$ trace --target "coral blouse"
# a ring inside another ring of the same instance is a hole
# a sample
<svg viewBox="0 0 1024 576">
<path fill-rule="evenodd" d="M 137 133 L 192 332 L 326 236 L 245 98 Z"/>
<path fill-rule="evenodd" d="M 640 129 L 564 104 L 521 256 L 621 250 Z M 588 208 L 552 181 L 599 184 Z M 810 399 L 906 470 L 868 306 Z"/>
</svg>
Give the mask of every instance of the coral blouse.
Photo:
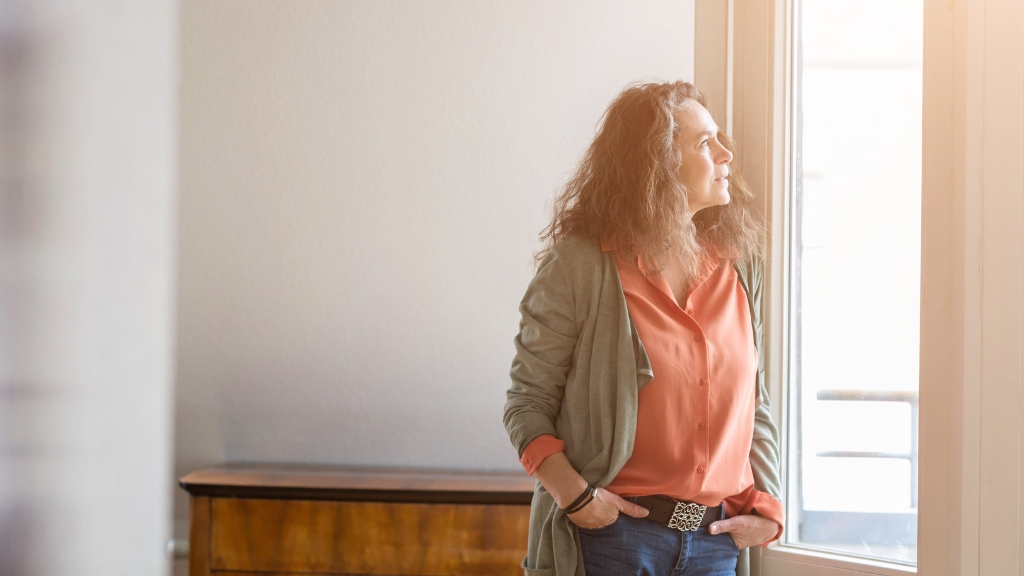
<svg viewBox="0 0 1024 576">
<path fill-rule="evenodd" d="M 784 512 L 781 503 L 770 495 L 754 489 L 749 453 L 752 439 L 756 388 L 757 352 L 753 340 L 747 297 L 734 266 L 716 259 L 709 263 L 685 303 L 680 307 L 663 275 L 647 277 L 615 258 L 629 313 L 650 360 L 655 377 L 639 393 L 636 435 L 631 457 L 606 489 L 623 497 L 658 494 L 711 506 L 724 502 L 728 517 L 756 512 L 783 526 Z M 547 434 L 532 441 L 522 453 L 521 462 L 530 476 L 547 456 L 564 450 L 564 442 Z"/>
</svg>

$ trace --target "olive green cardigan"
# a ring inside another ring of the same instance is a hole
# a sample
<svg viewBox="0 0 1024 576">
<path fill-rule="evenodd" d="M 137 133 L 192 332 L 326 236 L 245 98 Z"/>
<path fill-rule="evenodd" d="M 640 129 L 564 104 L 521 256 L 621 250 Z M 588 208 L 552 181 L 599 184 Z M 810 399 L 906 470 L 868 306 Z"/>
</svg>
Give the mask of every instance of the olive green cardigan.
<svg viewBox="0 0 1024 576">
<path fill-rule="evenodd" d="M 630 318 L 613 254 L 583 239 L 570 239 L 555 244 L 540 264 L 519 308 L 522 316 L 504 412 L 504 424 L 519 455 L 534 438 L 550 433 L 565 442 L 564 454 L 575 469 L 593 486 L 608 486 L 633 453 L 639 391 L 654 378 L 650 361 Z M 763 273 L 760 261 L 735 262 L 750 305 L 752 333 L 759 355 L 756 381 L 757 397 L 750 460 L 756 488 L 781 500 L 777 430 L 771 418 L 765 385 L 760 304 Z M 538 483 L 533 497 L 527 556 L 523 564 L 526 576 L 585 576 L 576 527 L 556 505 L 552 496 Z M 742 576 L 748 573 L 748 555 L 744 552 L 737 572 Z"/>
</svg>

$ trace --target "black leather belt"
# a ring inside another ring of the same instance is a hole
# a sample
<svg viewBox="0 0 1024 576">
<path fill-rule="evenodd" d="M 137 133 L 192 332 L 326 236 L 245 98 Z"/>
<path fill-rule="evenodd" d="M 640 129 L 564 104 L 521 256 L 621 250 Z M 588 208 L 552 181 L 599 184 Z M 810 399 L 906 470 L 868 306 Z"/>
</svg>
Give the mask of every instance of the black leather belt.
<svg viewBox="0 0 1024 576">
<path fill-rule="evenodd" d="M 670 528 L 682 531 L 695 531 L 701 527 L 705 527 L 722 518 L 722 506 L 709 507 L 691 502 L 680 502 L 666 496 L 655 495 L 653 496 L 640 496 L 627 498 L 627 500 L 642 506 L 650 511 L 646 519 L 665 525 Z"/>
</svg>

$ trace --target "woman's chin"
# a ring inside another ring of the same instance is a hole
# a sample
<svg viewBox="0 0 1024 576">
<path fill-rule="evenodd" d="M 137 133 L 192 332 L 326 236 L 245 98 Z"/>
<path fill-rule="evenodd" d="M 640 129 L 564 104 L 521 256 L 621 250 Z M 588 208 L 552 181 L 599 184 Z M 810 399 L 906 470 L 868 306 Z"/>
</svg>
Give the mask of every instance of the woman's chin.
<svg viewBox="0 0 1024 576">
<path fill-rule="evenodd" d="M 716 206 L 723 206 L 729 204 L 731 200 L 731 196 L 727 188 L 724 189 L 712 190 L 710 194 L 703 199 L 707 201 L 697 203 L 691 202 L 690 206 L 691 214 L 695 214 L 705 208 Z"/>
<path fill-rule="evenodd" d="M 727 192 L 716 196 L 708 206 L 724 206 L 729 204 L 731 200 L 731 195 Z"/>
</svg>

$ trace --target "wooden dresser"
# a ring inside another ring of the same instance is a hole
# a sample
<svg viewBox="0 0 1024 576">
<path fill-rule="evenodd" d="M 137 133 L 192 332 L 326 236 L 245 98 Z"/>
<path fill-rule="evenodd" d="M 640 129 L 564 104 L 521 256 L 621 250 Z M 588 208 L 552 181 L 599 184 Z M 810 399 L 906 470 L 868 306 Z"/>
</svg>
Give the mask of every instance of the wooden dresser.
<svg viewBox="0 0 1024 576">
<path fill-rule="evenodd" d="M 370 575 L 521 575 L 529 522 L 529 507 L 535 482 L 521 473 L 492 473 L 264 465 L 224 467 L 193 472 L 182 478 L 180 484 L 190 495 L 189 576 L 263 576 L 307 574 Z"/>
</svg>

